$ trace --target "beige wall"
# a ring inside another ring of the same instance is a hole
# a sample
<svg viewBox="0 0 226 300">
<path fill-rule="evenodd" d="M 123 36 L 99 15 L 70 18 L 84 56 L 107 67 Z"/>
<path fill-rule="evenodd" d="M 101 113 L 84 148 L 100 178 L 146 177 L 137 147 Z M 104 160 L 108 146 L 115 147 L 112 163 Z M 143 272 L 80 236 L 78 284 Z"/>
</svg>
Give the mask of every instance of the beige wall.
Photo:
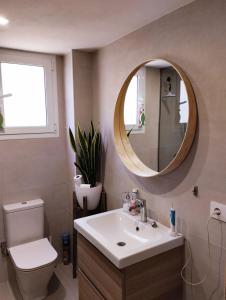
<svg viewBox="0 0 226 300">
<path fill-rule="evenodd" d="M 76 173 L 76 169 L 74 163 L 76 158 L 71 146 L 69 138 L 68 130 L 70 126 L 73 133 L 75 133 L 78 122 L 82 129 L 89 129 L 92 113 L 92 66 L 93 54 L 76 50 L 72 50 L 71 52 L 64 56 L 64 80 L 65 102 L 66 126 L 67 140 L 66 138 L 67 160 L 67 165 L 69 176 L 69 194 L 70 192 L 69 204 L 70 228 L 72 234 L 73 222 L 73 204 L 72 195 L 74 188 L 74 177 Z"/>
<path fill-rule="evenodd" d="M 75 159 L 75 155 L 71 147 L 68 132 L 69 126 L 74 134 L 76 131 L 77 124 L 79 124 L 81 128 L 86 130 L 90 128 L 90 122 L 92 118 L 92 83 L 93 53 L 90 53 L 77 50 L 72 50 L 69 54 L 65 55 L 64 60 L 64 75 L 65 97 L 66 122 L 67 140 L 66 144 L 67 150 L 68 163 L 70 182 L 70 189 L 72 193 L 74 186 L 74 181 L 73 179 L 76 172 L 74 164 Z"/>
<path fill-rule="evenodd" d="M 93 107 L 95 120 L 99 121 L 107 150 L 105 178 L 105 187 L 108 197 L 108 208 L 117 208 L 121 206 L 122 193 L 135 187 L 139 188 L 141 196 L 147 200 L 150 213 L 165 224 L 169 224 L 169 211 L 172 201 L 177 211 L 177 219 L 178 229 L 188 238 L 191 243 L 194 259 L 193 280 L 201 279 L 208 265 L 206 223 L 209 216 L 209 204 L 211 200 L 217 200 L 226 204 L 226 89 L 225 80 L 226 58 L 226 0 L 198 0 L 192 4 L 166 16 L 100 50 L 96 55 L 94 79 L 94 102 Z M 138 178 L 129 173 L 122 164 L 116 153 L 113 140 L 113 117 L 116 100 L 120 89 L 128 74 L 138 65 L 143 62 L 155 57 L 163 57 L 176 63 L 184 69 L 191 81 L 196 95 L 199 114 L 199 128 L 190 154 L 178 170 L 161 178 L 149 179 Z M 219 251 L 219 225 L 211 222 L 210 228 L 211 248 L 212 254 L 210 275 L 204 285 L 187 289 L 187 299 L 203 300 L 208 299 L 223 300 L 222 275 L 221 286 L 211 299 L 210 295 L 217 283 L 217 279 Z M 195 198 L 192 193 L 194 185 L 199 185 L 199 197 Z M 225 254 L 223 250 L 222 273 L 225 267 Z M 226 228 L 223 224 L 223 233 L 226 234 Z"/>
<path fill-rule="evenodd" d="M 155 68 L 147 67 L 146 70 L 147 78 L 146 89 L 146 93 L 147 97 L 146 98 L 148 110 L 146 116 L 146 123 L 148 130 L 146 139 L 150 140 L 149 141 L 149 153 L 151 161 L 148 166 L 157 171 L 158 169 L 158 154 L 159 140 L 158 142 L 159 136 L 159 124 L 160 102 L 160 70 Z"/>
<path fill-rule="evenodd" d="M 59 114 L 59 122 L 60 134 L 59 138 L 31 139 L 0 141 L 0 168 L 1 172 L 0 181 L 0 206 L 4 203 L 10 203 L 37 198 L 42 198 L 45 202 L 45 211 L 46 233 L 52 235 L 53 239 L 53 243 L 60 254 L 61 252 L 61 241 L 60 237 L 63 232 L 70 230 L 69 213 L 69 200 L 70 196 L 68 182 L 68 175 L 66 149 L 65 120 L 63 86 L 63 61 L 61 57 L 57 57 L 57 70 Z M 7 279 L 6 260 L 0 255 L 0 282 Z M 0 241 L 4 240 L 2 209 L 0 211 Z"/>
<path fill-rule="evenodd" d="M 163 170 L 172 160 L 175 156 L 179 149 L 183 140 L 185 131 L 184 124 L 180 124 L 180 78 L 176 71 L 172 68 L 166 68 L 161 70 L 161 82 L 162 80 L 161 91 L 160 109 L 159 132 L 159 170 Z M 165 97 L 166 92 L 164 84 L 166 81 L 167 77 L 171 77 L 171 84 L 172 92 L 175 93 L 176 97 Z"/>
<path fill-rule="evenodd" d="M 92 69 L 93 53 L 84 52 L 76 50 L 73 50 L 73 66 L 74 88 L 74 94 L 75 100 L 74 98 L 75 108 L 75 120 L 76 126 L 79 122 L 81 129 L 90 129 L 90 122 L 92 118 Z"/>
<path fill-rule="evenodd" d="M 72 193 L 74 181 L 73 179 L 75 174 L 74 160 L 75 162 L 75 155 L 71 147 L 71 146 L 68 132 L 69 126 L 74 133 L 75 129 L 75 124 L 74 117 L 75 119 L 74 98 L 74 87 L 73 66 L 73 57 L 72 52 L 71 52 L 64 56 L 64 86 L 65 104 L 66 126 L 67 140 L 66 138 L 67 160 L 69 175 L 70 190 Z"/>
</svg>

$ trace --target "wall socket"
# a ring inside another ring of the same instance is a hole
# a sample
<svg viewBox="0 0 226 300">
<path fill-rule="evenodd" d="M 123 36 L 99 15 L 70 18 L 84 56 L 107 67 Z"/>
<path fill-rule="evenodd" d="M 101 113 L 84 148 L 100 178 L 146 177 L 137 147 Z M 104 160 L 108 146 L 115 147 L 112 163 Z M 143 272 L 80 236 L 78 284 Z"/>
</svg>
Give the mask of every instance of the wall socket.
<svg viewBox="0 0 226 300">
<path fill-rule="evenodd" d="M 223 204 L 219 202 L 211 201 L 210 206 L 210 216 L 211 216 L 216 219 L 221 221 L 226 222 L 226 204 Z M 220 215 L 216 215 L 218 214 L 214 212 L 220 212 Z"/>
</svg>

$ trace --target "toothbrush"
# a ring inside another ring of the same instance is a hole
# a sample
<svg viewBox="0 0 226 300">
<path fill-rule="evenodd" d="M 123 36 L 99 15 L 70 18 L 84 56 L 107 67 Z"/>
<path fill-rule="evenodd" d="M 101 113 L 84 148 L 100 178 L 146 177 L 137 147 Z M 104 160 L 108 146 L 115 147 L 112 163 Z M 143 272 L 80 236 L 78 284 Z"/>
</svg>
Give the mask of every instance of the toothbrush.
<svg viewBox="0 0 226 300">
<path fill-rule="evenodd" d="M 175 209 L 173 207 L 173 202 L 170 210 L 170 221 L 171 229 L 170 234 L 171 236 L 175 236 L 177 235 L 175 227 L 176 215 Z"/>
</svg>

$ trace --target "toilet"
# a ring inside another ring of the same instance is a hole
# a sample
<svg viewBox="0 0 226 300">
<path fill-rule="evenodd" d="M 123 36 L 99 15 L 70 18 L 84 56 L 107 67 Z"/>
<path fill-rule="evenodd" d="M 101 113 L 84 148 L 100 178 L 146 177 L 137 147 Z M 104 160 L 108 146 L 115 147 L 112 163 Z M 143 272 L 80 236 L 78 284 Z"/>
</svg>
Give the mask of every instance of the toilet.
<svg viewBox="0 0 226 300">
<path fill-rule="evenodd" d="M 34 200 L 11 204 L 3 205 L 4 220 L 7 248 L 16 272 L 16 277 L 19 289 L 24 300 L 39 300 L 44 299 L 47 295 L 47 287 L 56 265 L 57 253 L 46 237 L 44 239 L 44 203 L 42 199 Z"/>
</svg>

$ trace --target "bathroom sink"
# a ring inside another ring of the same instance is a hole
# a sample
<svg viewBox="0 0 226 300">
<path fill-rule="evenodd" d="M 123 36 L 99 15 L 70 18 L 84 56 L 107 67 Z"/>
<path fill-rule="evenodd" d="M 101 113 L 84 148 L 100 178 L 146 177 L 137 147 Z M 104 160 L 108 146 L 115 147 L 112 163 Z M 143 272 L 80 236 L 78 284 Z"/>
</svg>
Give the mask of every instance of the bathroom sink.
<svg viewBox="0 0 226 300">
<path fill-rule="evenodd" d="M 103 213 L 78 219 L 74 221 L 74 227 L 80 233 L 111 261 L 115 266 L 121 269 L 148 258 L 159 254 L 182 245 L 184 241 L 181 235 L 174 237 L 169 234 L 170 228 L 167 227 L 157 222 L 157 227 L 155 228 L 151 225 L 154 220 L 148 219 L 148 223 L 143 223 L 139 221 L 140 217 L 138 216 L 132 216 L 122 211 L 122 209 L 118 209 Z"/>
</svg>

